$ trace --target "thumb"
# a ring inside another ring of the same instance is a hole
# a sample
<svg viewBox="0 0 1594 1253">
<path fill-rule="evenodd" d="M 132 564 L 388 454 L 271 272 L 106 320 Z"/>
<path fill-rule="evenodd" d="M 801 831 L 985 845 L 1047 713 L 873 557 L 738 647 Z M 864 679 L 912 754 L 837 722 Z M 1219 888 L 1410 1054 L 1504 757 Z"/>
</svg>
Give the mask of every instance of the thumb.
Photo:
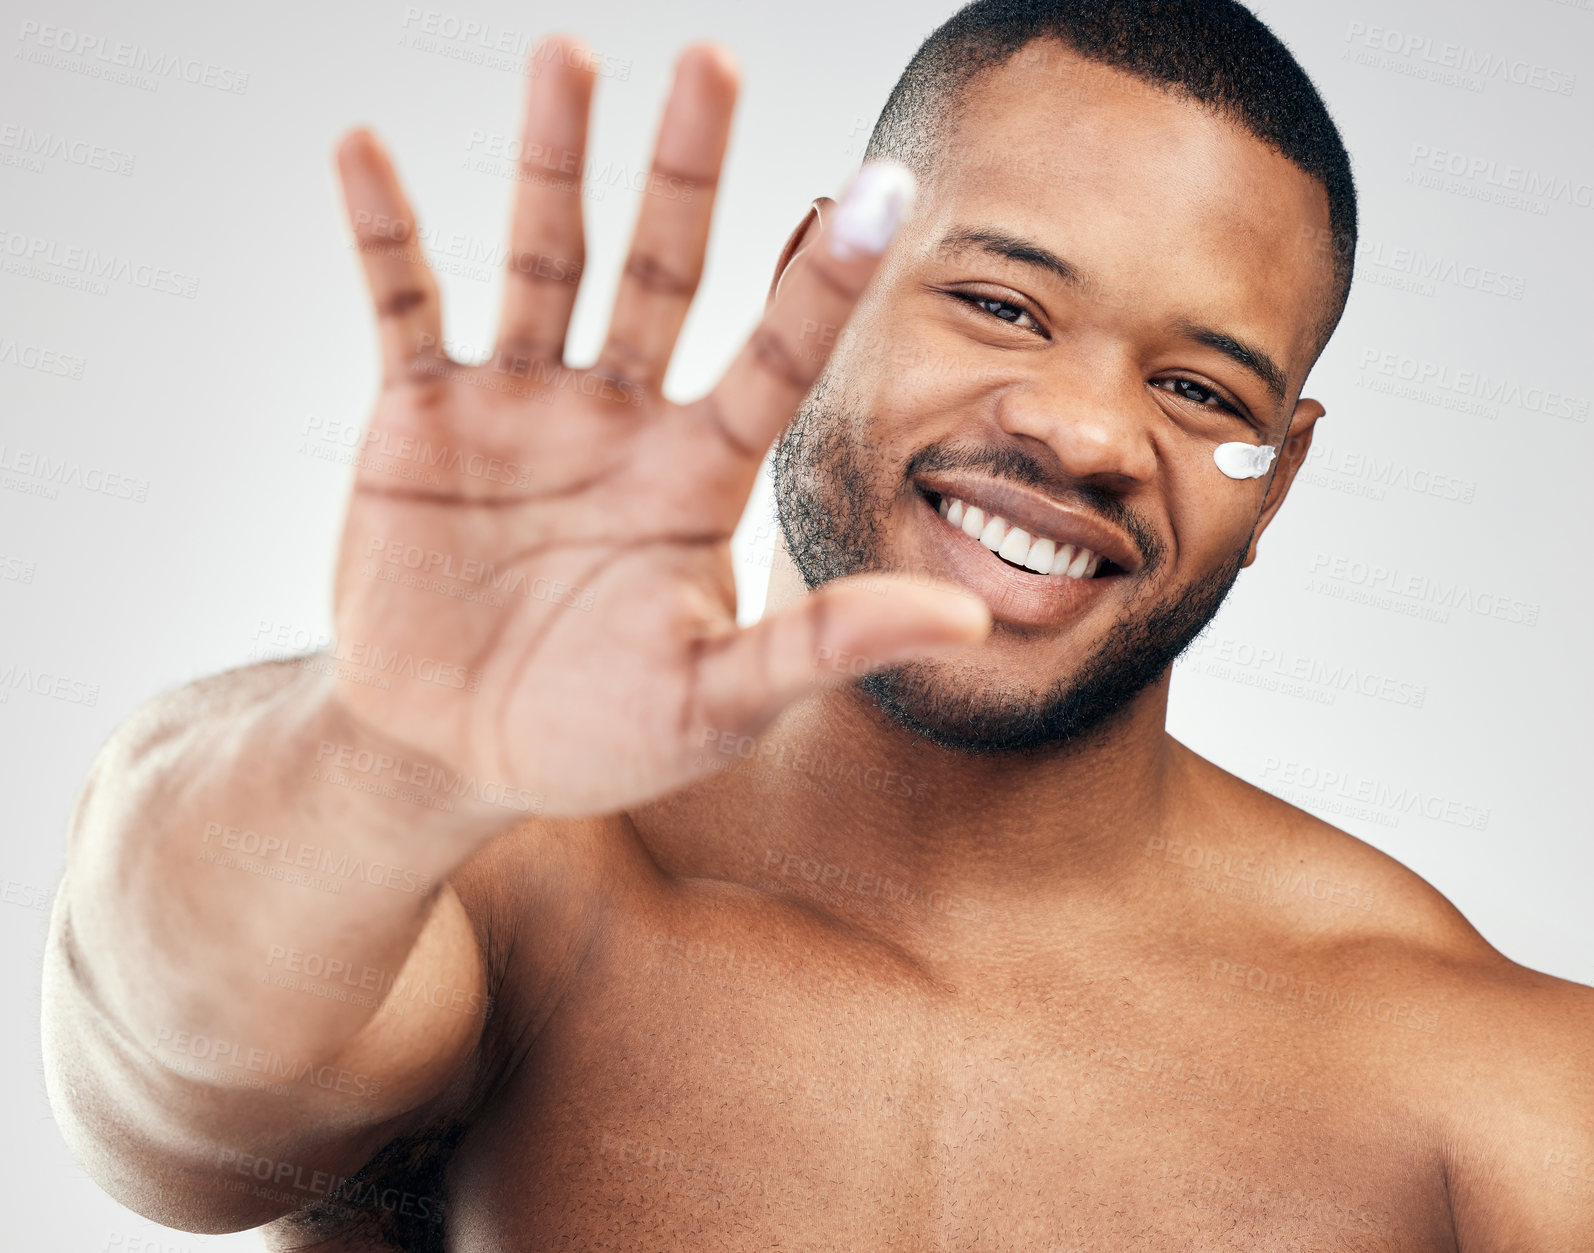
<svg viewBox="0 0 1594 1253">
<path fill-rule="evenodd" d="M 992 618 L 986 605 L 963 589 L 939 581 L 926 585 L 903 576 L 869 573 L 830 582 L 779 613 L 707 644 L 699 662 L 698 708 L 694 711 L 702 727 L 753 735 L 789 704 L 819 689 L 840 686 L 875 670 L 921 656 L 943 646 L 977 642 L 989 633 Z"/>
</svg>

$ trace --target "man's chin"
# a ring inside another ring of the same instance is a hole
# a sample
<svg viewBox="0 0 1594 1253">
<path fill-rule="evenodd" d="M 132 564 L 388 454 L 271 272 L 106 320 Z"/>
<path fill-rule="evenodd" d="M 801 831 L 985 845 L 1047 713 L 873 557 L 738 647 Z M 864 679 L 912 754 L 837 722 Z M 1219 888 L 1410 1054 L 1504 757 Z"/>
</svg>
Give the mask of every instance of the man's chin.
<svg viewBox="0 0 1594 1253">
<path fill-rule="evenodd" d="M 945 750 L 964 755 L 1020 754 L 1048 750 L 1076 751 L 1108 731 L 1126 713 L 1139 689 L 1108 694 L 1091 681 L 1059 682 L 1047 691 L 1009 691 L 978 678 L 962 667 L 955 669 L 939 662 L 913 662 L 862 677 L 857 686 L 885 716 L 902 729 Z"/>
</svg>

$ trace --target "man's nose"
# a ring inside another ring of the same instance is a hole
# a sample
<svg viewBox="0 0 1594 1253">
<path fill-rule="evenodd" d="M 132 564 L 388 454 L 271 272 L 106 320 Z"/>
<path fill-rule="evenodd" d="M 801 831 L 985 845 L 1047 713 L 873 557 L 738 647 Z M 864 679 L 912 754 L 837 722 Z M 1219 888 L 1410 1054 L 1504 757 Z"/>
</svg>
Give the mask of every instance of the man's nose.
<svg viewBox="0 0 1594 1253">
<path fill-rule="evenodd" d="M 1053 451 L 1064 473 L 1074 478 L 1096 480 L 1101 486 L 1123 491 L 1149 481 L 1157 469 L 1157 452 L 1152 425 L 1159 410 L 1147 394 L 1145 381 L 1128 364 L 1095 359 L 1055 362 L 1004 393 L 998 404 L 997 421 L 1006 432 L 1038 439 Z"/>
</svg>

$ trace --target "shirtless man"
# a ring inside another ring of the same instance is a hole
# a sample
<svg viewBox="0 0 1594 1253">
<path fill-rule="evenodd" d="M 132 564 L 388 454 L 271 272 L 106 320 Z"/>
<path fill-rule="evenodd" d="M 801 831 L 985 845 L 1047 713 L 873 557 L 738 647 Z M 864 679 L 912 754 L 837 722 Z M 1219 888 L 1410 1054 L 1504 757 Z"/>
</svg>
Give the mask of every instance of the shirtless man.
<svg viewBox="0 0 1594 1253">
<path fill-rule="evenodd" d="M 1216 768 L 1165 732 L 1170 661 L 1210 617 L 1282 503 L 1324 409 L 1300 390 L 1344 303 L 1355 211 L 1343 150 L 1305 75 L 1250 15 L 1224 3 L 1057 5 L 1062 40 L 1008 5 L 979 5 L 917 57 L 872 143 L 915 167 L 920 186 L 883 165 L 804 217 L 779 259 L 766 316 L 710 396 L 680 405 L 659 387 L 701 269 L 737 79 L 723 52 L 697 45 L 681 57 L 607 340 L 591 371 L 559 366 L 583 251 L 578 184 L 593 75 L 578 44 L 556 39 L 537 53 L 497 355 L 471 368 L 444 359 L 437 285 L 408 241 L 414 217 L 376 140 L 351 133 L 337 157 L 378 318 L 384 375 L 341 541 L 334 651 L 227 672 L 157 700 L 112 737 L 80 800 L 48 954 L 45 1031 L 51 1099 L 71 1147 L 108 1192 L 149 1219 L 198 1233 L 263 1227 L 272 1250 L 1366 1250 L 1563 1253 L 1594 1248 L 1594 991 L 1512 965 L 1421 880 L 1367 845 Z M 775 463 L 783 534 L 766 618 L 738 630 L 728 544 L 765 452 L 784 430 Z M 1047 574 L 982 545 L 992 516 L 1077 555 Z M 1213 463 L 1222 442 L 1277 449 L 1266 474 L 1231 478 Z"/>
</svg>

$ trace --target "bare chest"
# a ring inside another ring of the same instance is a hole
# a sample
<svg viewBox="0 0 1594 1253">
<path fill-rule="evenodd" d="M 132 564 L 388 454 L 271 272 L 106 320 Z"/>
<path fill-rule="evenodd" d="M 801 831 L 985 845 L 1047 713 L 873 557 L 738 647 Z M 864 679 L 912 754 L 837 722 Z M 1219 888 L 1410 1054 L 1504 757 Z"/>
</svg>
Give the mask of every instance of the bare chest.
<svg viewBox="0 0 1594 1253">
<path fill-rule="evenodd" d="M 1008 1249 L 1060 1253 L 1105 1248 L 1157 1250 L 1451 1250 L 1441 1175 L 1408 1114 L 1350 1059 L 1379 1041 L 1332 1030 L 1322 1042 L 1296 1024 L 1252 1018 L 1206 990 L 1108 970 L 1066 971 L 1038 958 L 947 980 L 798 912 L 716 908 L 637 920 L 608 934 L 511 1080 L 471 1130 L 450 1170 L 450 1246 L 467 1253 L 480 1249 Z"/>
</svg>

